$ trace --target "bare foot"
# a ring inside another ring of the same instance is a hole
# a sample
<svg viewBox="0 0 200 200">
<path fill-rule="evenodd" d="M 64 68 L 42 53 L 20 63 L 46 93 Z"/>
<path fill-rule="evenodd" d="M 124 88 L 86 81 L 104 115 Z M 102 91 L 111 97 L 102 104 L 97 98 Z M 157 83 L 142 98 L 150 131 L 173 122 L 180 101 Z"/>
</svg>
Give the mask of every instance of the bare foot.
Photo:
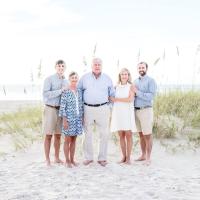
<svg viewBox="0 0 200 200">
<path fill-rule="evenodd" d="M 46 160 L 46 164 L 49 168 L 51 165 L 51 164 L 50 160 Z"/>
<path fill-rule="evenodd" d="M 107 165 L 107 161 L 105 160 L 103 161 L 98 161 L 99 164 L 104 167 Z"/>
<path fill-rule="evenodd" d="M 130 160 L 126 160 L 124 163 L 128 165 L 131 165 L 131 161 Z"/>
<path fill-rule="evenodd" d="M 54 163 L 60 164 L 64 164 L 64 162 L 60 159 L 56 159 L 55 158 Z"/>
<path fill-rule="evenodd" d="M 71 164 L 77 167 L 79 164 L 78 162 L 72 161 L 71 160 Z"/>
<path fill-rule="evenodd" d="M 151 160 L 146 160 L 144 164 L 144 165 L 149 166 L 151 164 Z"/>
<path fill-rule="evenodd" d="M 94 161 L 92 160 L 86 160 L 82 163 L 85 165 L 88 165 Z"/>
<path fill-rule="evenodd" d="M 119 164 L 120 164 L 125 162 L 126 160 L 126 158 L 122 158 L 121 161 L 116 162 Z"/>
<path fill-rule="evenodd" d="M 72 163 L 71 165 L 70 161 L 66 161 L 65 166 L 68 168 L 72 168 Z"/>
<path fill-rule="evenodd" d="M 142 161 L 146 160 L 146 158 L 142 156 L 139 157 L 139 158 L 134 161 Z"/>
</svg>

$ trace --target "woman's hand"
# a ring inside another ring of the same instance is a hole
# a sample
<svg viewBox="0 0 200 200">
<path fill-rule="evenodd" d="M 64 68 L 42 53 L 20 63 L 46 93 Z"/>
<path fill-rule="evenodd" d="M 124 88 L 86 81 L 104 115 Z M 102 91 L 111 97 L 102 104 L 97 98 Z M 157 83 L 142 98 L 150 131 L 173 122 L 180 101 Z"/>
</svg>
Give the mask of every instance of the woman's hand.
<svg viewBox="0 0 200 200">
<path fill-rule="evenodd" d="M 66 118 L 63 118 L 63 127 L 66 131 L 68 128 L 68 123 Z"/>
<path fill-rule="evenodd" d="M 85 121 L 83 116 L 82 118 L 82 123 L 83 127 L 85 125 Z"/>
<path fill-rule="evenodd" d="M 131 86 L 131 92 L 135 93 L 133 94 L 135 95 L 137 91 L 137 89 L 135 85 L 133 83 Z"/>
<path fill-rule="evenodd" d="M 115 102 L 115 98 L 113 97 L 109 97 L 109 101 L 114 102 Z"/>
</svg>

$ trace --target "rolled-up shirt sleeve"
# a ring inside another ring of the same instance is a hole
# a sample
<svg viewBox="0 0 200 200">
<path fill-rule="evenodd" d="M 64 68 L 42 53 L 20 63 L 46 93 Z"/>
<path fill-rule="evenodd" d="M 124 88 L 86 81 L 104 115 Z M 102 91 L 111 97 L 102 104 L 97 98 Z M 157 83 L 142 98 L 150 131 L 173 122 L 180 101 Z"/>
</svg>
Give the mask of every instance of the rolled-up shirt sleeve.
<svg viewBox="0 0 200 200">
<path fill-rule="evenodd" d="M 111 79 L 110 81 L 108 95 L 110 97 L 115 97 L 115 90 Z"/>
<path fill-rule="evenodd" d="M 136 95 L 137 96 L 142 99 L 146 101 L 152 101 L 156 93 L 157 87 L 157 86 L 154 80 L 152 79 L 149 84 L 149 91 L 147 92 L 143 92 L 139 90 L 137 90 Z"/>
<path fill-rule="evenodd" d="M 61 102 L 59 112 L 59 116 L 62 117 L 67 117 L 66 109 L 67 105 L 67 100 L 66 93 L 63 93 L 61 97 Z"/>
<path fill-rule="evenodd" d="M 48 77 L 46 80 L 45 78 L 43 89 L 43 94 L 44 98 L 50 99 L 58 97 L 62 94 L 62 89 L 58 89 L 58 90 L 51 91 L 51 86 L 52 88 L 51 84 L 51 81 Z"/>
<path fill-rule="evenodd" d="M 77 86 L 82 92 L 83 88 L 83 78 L 81 78 L 78 83 L 78 86 Z"/>
</svg>

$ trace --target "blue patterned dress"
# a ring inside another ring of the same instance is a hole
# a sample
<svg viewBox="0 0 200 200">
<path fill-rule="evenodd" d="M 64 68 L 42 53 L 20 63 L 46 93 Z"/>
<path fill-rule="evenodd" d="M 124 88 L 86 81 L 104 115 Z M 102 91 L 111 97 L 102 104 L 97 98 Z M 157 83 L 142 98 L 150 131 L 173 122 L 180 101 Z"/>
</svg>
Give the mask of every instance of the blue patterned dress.
<svg viewBox="0 0 200 200">
<path fill-rule="evenodd" d="M 59 116 L 62 117 L 66 117 L 68 122 L 68 129 L 64 129 L 63 125 L 62 128 L 62 133 L 67 136 L 74 136 L 82 134 L 83 128 L 82 124 L 83 114 L 83 102 L 82 93 L 80 89 L 77 89 L 76 95 L 73 91 L 69 90 L 67 90 L 62 94 L 61 99 L 61 103 L 59 112 Z M 78 111 L 77 108 L 77 101 L 78 103 Z"/>
</svg>

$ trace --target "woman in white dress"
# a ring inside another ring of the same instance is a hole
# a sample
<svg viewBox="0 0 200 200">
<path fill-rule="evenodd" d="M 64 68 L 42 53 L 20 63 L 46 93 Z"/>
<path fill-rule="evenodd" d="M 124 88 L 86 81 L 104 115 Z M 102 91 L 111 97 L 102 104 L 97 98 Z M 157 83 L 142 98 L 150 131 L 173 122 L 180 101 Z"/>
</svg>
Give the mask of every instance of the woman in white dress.
<svg viewBox="0 0 200 200">
<path fill-rule="evenodd" d="M 132 147 L 133 143 L 132 138 L 132 132 L 136 132 L 136 129 L 135 118 L 133 101 L 134 99 L 134 95 L 135 95 L 133 91 L 134 89 L 134 85 L 132 85 L 131 80 L 131 76 L 129 70 L 125 68 L 124 68 L 120 71 L 118 79 L 118 83 L 115 89 L 116 89 L 115 98 L 110 96 L 110 100 L 114 103 L 112 111 L 111 126 L 111 132 L 118 132 L 120 139 L 120 145 L 122 154 L 122 158 L 120 162 L 119 163 L 131 164 L 130 156 L 131 156 Z"/>
</svg>

